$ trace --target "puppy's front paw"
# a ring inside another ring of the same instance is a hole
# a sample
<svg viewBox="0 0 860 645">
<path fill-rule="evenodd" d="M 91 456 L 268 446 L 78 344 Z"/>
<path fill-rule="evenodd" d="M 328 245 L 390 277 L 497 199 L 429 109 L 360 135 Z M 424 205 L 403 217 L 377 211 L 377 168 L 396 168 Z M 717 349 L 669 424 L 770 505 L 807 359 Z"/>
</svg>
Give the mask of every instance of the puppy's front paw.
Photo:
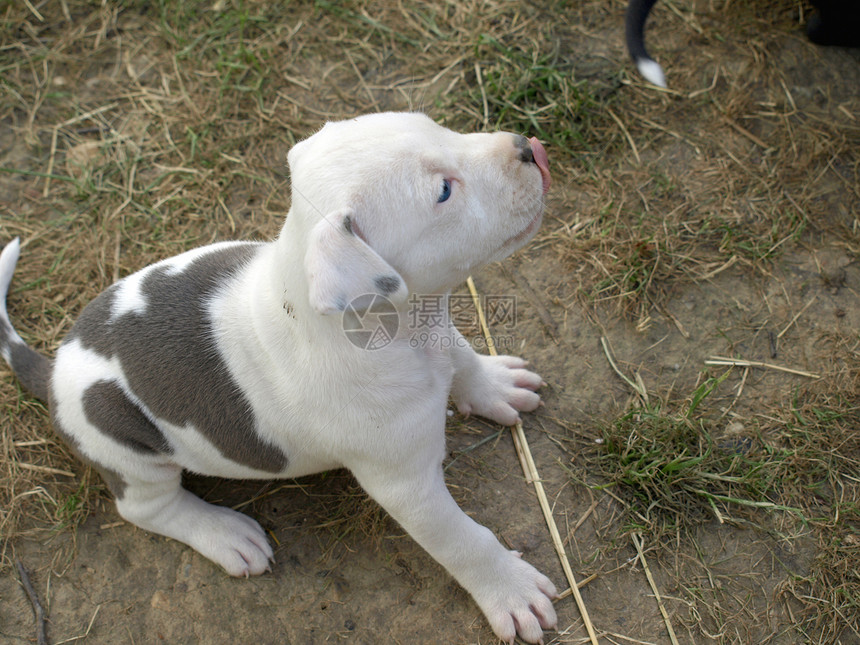
<svg viewBox="0 0 860 645">
<path fill-rule="evenodd" d="M 519 411 L 531 411 L 538 407 L 541 397 L 535 392 L 543 383 L 541 378 L 537 374 L 526 369 L 527 362 L 519 358 L 510 356 L 479 356 L 478 368 L 457 381 L 453 392 L 454 399 L 459 411 L 464 414 L 477 414 L 504 425 L 514 425 L 519 419 Z"/>
<path fill-rule="evenodd" d="M 488 580 L 483 589 L 473 595 L 485 614 L 496 635 L 505 642 L 512 643 L 517 635 L 523 640 L 530 643 L 542 643 L 543 629 L 556 629 L 557 617 L 551 600 L 557 596 L 556 588 L 549 579 L 519 557 L 516 552 L 509 552 L 491 580 Z"/>
</svg>

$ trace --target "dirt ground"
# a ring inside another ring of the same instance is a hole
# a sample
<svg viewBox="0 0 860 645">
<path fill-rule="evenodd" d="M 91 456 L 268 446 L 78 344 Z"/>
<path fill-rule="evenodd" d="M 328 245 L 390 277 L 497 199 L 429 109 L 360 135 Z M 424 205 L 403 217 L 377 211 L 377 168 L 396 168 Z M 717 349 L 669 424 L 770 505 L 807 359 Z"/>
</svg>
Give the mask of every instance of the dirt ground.
<svg viewBox="0 0 860 645">
<path fill-rule="evenodd" d="M 516 298 L 516 323 L 506 330 L 510 352 L 526 357 L 547 382 L 542 409 L 524 416 L 525 431 L 598 640 L 607 643 L 669 643 L 668 620 L 679 642 L 860 644 L 860 51 L 815 48 L 801 33 L 809 8 L 792 0 L 742 4 L 715 0 L 659 4 L 649 24 L 649 47 L 666 67 L 669 91 L 648 87 L 635 75 L 623 49 L 623 2 L 418 4 L 290 3 L 288 7 L 218 2 L 112 6 L 81 2 L 1 4 L 0 237 L 26 242 L 10 298 L 10 316 L 28 341 L 51 353 L 85 303 L 114 280 L 158 258 L 216 239 L 254 239 L 274 236 L 290 203 L 285 152 L 327 119 L 380 109 L 420 109 L 461 130 L 517 126 L 546 140 L 554 181 L 542 230 L 526 250 L 474 276 L 479 293 Z M 34 612 L 14 563 L 21 562 L 44 606 L 49 643 L 495 643 L 494 636 L 470 597 L 342 472 L 268 484 L 188 477 L 188 486 L 209 501 L 243 508 L 270 533 L 277 559 L 270 574 L 235 580 L 185 545 L 147 533 L 120 520 L 98 476 L 73 460 L 52 434 L 45 407 L 24 394 L 4 365 L 0 389 L 4 482 L 0 576 L 0 642 L 36 643 Z M 696 424 L 738 456 L 790 454 L 789 468 L 746 505 L 720 499 L 668 516 L 613 481 L 604 450 L 619 417 L 632 410 L 684 410 L 702 383 L 730 371 L 695 412 Z M 449 422 L 448 486 L 463 508 L 553 579 L 561 591 L 568 587 L 531 485 L 525 483 L 508 429 L 454 414 Z M 510 60 L 524 69 L 553 68 L 555 75 L 534 81 L 555 103 L 508 117 L 493 98 L 507 89 L 535 101 L 522 87 L 493 88 Z M 589 643 L 574 600 L 558 600 L 559 631 L 546 634 L 546 643 Z M 704 364 L 713 355 L 768 364 L 730 367 Z M 580 112 L 560 103 L 577 91 L 588 92 Z M 634 541 L 641 534 L 645 558 L 638 557 Z"/>
</svg>

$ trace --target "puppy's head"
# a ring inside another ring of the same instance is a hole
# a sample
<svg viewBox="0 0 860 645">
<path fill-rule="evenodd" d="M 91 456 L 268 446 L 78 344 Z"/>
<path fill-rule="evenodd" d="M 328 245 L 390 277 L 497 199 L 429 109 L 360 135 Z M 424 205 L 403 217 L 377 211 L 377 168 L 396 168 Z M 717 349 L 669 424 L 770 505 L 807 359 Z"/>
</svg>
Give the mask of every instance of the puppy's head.
<svg viewBox="0 0 860 645">
<path fill-rule="evenodd" d="M 458 134 L 439 125 L 421 113 L 382 113 L 330 124 L 292 149 L 288 157 L 291 170 L 293 208 L 290 216 L 308 236 L 305 263 L 311 291 L 311 304 L 324 314 L 340 310 L 350 299 L 363 293 L 381 293 L 394 301 L 405 300 L 408 293 L 438 293 L 450 289 L 486 263 L 504 258 L 528 242 L 538 229 L 550 178 L 546 154 L 539 142 L 508 133 Z"/>
</svg>

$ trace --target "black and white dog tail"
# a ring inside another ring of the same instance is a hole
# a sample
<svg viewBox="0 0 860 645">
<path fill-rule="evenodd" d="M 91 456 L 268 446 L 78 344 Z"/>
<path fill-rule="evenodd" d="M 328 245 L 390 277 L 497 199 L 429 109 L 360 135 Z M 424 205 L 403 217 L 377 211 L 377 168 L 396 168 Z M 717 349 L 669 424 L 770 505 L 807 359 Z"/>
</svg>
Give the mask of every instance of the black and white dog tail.
<svg viewBox="0 0 860 645">
<path fill-rule="evenodd" d="M 666 87 L 665 77 L 661 66 L 649 56 L 644 43 L 644 27 L 649 14 L 656 0 L 630 0 L 625 19 L 625 34 L 628 51 L 641 75 L 647 80 L 657 86 Z"/>
<path fill-rule="evenodd" d="M 19 255 L 20 247 L 20 240 L 16 238 L 0 252 L 0 353 L 27 390 L 44 402 L 48 402 L 48 386 L 51 368 L 51 361 L 29 347 L 14 329 L 9 319 L 6 307 L 6 297 Z"/>
</svg>

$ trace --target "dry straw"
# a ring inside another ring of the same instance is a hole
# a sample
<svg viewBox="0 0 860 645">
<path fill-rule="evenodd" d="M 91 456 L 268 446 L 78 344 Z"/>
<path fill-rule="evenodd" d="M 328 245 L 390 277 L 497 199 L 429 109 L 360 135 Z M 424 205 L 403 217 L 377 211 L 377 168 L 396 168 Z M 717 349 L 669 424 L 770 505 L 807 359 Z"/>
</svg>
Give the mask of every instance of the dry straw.
<svg viewBox="0 0 860 645">
<path fill-rule="evenodd" d="M 668 634 L 673 645 L 678 645 L 678 641 L 671 624 L 670 620 L 646 559 L 642 547 L 642 539 L 640 533 L 633 533 L 631 536 L 650 587 L 652 590 L 665 624 Z"/>
<path fill-rule="evenodd" d="M 806 377 L 814 379 L 820 379 L 820 375 L 778 365 L 764 362 L 730 358 L 718 356 L 713 356 L 703 362 L 707 365 L 716 366 L 752 367 L 775 370 Z"/>
<path fill-rule="evenodd" d="M 517 421 L 512 431 L 515 448 L 525 475 L 526 479 L 533 484 L 554 545 L 566 577 L 589 636 L 591 642 L 596 645 L 598 641 L 586 607 L 582 598 L 556 524 L 543 485 L 533 459 L 521 421 Z M 471 275 L 467 280 L 467 285 L 471 294 L 478 316 L 482 331 L 487 343 L 488 350 L 491 355 L 496 356 L 497 352 L 480 303 L 480 299 Z"/>
</svg>

